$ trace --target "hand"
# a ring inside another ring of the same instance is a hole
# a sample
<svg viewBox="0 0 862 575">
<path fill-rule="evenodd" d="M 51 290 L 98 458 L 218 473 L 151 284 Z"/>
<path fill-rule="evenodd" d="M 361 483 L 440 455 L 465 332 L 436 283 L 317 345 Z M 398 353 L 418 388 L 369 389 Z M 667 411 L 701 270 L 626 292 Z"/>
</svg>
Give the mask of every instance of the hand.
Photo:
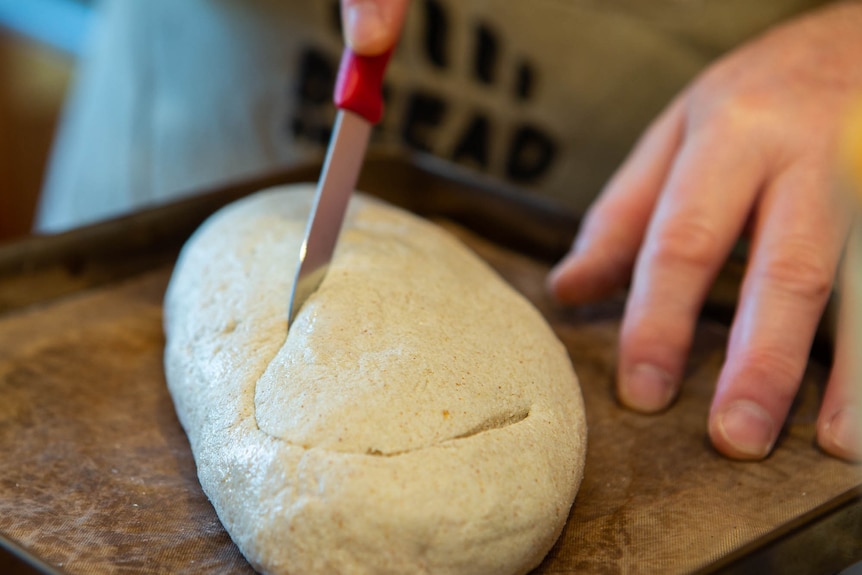
<svg viewBox="0 0 862 575">
<path fill-rule="evenodd" d="M 345 36 L 345 40 L 354 52 L 361 55 L 371 56 L 379 54 L 394 46 L 402 28 L 409 0 L 341 0 L 342 23 Z"/>
<path fill-rule="evenodd" d="M 817 325 L 832 290 L 850 219 L 833 187 L 838 135 L 848 106 L 862 91 L 862 3 L 843 3 L 815 12 L 777 28 L 716 62 L 688 87 L 649 128 L 588 213 L 573 249 L 548 277 L 549 289 L 561 302 L 578 303 L 596 299 L 632 280 L 621 331 L 616 393 L 623 404 L 645 413 L 666 409 L 678 391 L 697 318 L 709 288 L 738 238 L 744 233 L 751 239 L 748 265 L 707 425 L 712 443 L 722 453 L 734 459 L 762 459 L 771 451 L 799 386 Z M 851 377 L 840 368 L 852 350 L 845 339 L 837 344 L 836 362 L 825 393 L 817 425 L 819 444 L 825 451 L 843 458 L 860 458 L 859 428 L 862 409 L 851 400 Z"/>
</svg>

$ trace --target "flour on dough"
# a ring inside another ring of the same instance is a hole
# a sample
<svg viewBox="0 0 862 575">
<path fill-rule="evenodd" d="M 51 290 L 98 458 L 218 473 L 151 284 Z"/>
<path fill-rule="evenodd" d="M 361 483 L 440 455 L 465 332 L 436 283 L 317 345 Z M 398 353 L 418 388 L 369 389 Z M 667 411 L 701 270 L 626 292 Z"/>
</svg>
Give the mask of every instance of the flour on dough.
<svg viewBox="0 0 862 575">
<path fill-rule="evenodd" d="M 586 445 L 586 426 L 580 389 L 567 352 L 537 310 L 463 244 L 436 225 L 361 194 L 353 198 L 330 271 L 286 333 L 286 313 L 296 258 L 314 191 L 310 185 L 294 185 L 265 191 L 230 205 L 210 218 L 187 243 L 177 264 L 165 299 L 166 374 L 177 412 L 188 435 L 202 485 L 228 532 L 252 565 L 261 572 L 298 574 L 371 573 L 521 574 L 536 566 L 560 535 L 582 477 Z"/>
</svg>

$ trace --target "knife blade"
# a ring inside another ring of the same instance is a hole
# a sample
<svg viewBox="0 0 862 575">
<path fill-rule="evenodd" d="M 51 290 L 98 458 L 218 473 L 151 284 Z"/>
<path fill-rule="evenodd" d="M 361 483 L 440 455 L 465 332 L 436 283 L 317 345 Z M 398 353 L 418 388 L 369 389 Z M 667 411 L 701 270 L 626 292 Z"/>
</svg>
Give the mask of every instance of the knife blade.
<svg viewBox="0 0 862 575">
<path fill-rule="evenodd" d="M 308 297 L 317 290 L 327 273 L 339 236 L 347 206 L 361 170 L 373 125 L 379 122 L 382 115 L 382 80 L 393 49 L 376 56 L 362 56 L 345 47 L 339 68 L 333 99 L 338 111 L 301 247 L 288 309 L 288 331 Z"/>
</svg>

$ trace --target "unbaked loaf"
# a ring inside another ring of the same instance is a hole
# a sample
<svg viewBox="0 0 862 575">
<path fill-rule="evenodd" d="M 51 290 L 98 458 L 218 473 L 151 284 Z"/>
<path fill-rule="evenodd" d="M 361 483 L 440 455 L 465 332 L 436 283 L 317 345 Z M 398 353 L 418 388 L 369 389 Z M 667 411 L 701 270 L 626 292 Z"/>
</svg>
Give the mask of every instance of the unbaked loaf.
<svg viewBox="0 0 862 575">
<path fill-rule="evenodd" d="M 174 270 L 165 299 L 166 380 L 196 461 L 200 482 L 227 531 L 253 566 L 261 572 L 288 574 L 523 574 L 539 564 L 561 532 L 582 478 L 586 444 L 586 427 L 580 389 L 567 352 L 538 311 L 463 244 L 440 227 L 377 200 L 355 195 L 330 270 L 317 292 L 309 298 L 287 334 L 286 315 L 298 252 L 313 195 L 310 184 L 268 190 L 237 202 L 216 213 L 188 241 Z"/>
</svg>

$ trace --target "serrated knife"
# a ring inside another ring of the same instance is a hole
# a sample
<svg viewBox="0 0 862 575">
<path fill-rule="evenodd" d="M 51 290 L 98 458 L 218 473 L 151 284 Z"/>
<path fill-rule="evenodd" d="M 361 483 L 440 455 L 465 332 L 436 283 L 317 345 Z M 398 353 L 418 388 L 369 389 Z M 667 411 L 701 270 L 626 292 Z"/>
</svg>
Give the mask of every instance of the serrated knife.
<svg viewBox="0 0 862 575">
<path fill-rule="evenodd" d="M 302 244 L 288 310 L 288 330 L 309 296 L 317 290 L 326 275 L 339 236 L 347 206 L 361 170 L 373 125 L 380 121 L 383 109 L 382 94 L 382 81 L 392 50 L 377 56 L 362 56 L 345 47 L 340 63 L 333 98 L 338 111 Z"/>
</svg>

